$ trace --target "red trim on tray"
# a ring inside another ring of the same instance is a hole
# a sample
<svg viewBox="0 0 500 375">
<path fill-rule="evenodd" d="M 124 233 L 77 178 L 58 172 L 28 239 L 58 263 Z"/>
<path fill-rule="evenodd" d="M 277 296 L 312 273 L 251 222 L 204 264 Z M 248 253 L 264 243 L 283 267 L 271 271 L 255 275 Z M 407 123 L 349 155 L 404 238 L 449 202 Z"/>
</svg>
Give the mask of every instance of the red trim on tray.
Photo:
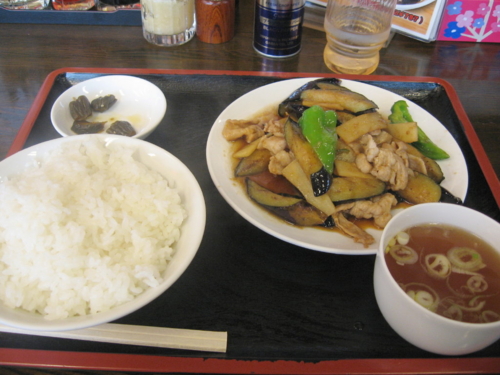
<svg viewBox="0 0 500 375">
<path fill-rule="evenodd" d="M 46 77 L 46 78 L 35 98 L 33 103 L 14 140 L 6 156 L 7 157 L 18 151 L 22 149 L 42 108 L 46 100 L 51 88 L 53 84 L 54 78 L 50 75 Z"/>
<path fill-rule="evenodd" d="M 284 360 L 268 361 L 207 358 L 173 357 L 146 355 L 103 353 L 51 351 L 39 350 L 13 349 L 0 349 L 0 364 L 6 366 L 15 366 L 60 369 L 115 371 L 125 371 L 167 373 L 243 374 L 347 374 L 467 374 L 474 373 L 483 374 L 496 373 L 500 367 L 500 358 L 447 358 L 425 359 L 357 359 L 318 361 L 298 361 Z"/>
</svg>

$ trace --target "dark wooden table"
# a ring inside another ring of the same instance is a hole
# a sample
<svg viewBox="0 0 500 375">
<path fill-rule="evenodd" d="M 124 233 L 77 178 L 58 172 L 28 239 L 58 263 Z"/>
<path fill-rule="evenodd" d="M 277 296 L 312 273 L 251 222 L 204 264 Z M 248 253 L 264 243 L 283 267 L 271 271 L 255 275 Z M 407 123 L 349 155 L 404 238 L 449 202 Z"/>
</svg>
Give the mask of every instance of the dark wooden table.
<svg viewBox="0 0 500 375">
<path fill-rule="evenodd" d="M 326 38 L 323 32 L 306 28 L 303 34 L 302 50 L 297 56 L 284 59 L 270 59 L 257 54 L 252 47 L 253 31 L 253 9 L 251 1 L 245 0 L 238 3 L 236 35 L 230 42 L 218 45 L 206 44 L 194 39 L 185 45 L 171 48 L 160 48 L 145 42 L 140 27 L 130 26 L 39 25 L 33 24 L 3 24 L 0 28 L 0 159 L 5 157 L 44 80 L 50 72 L 65 67 L 169 69 L 280 72 L 329 73 L 322 56 Z M 500 44 L 488 44 L 441 42 L 425 43 L 397 34 L 388 47 L 381 52 L 381 63 L 374 75 L 422 76 L 437 77 L 447 80 L 453 85 L 497 175 L 500 175 L 500 149 L 498 145 L 500 138 Z M 18 367 L 4 367 L 0 372 L 21 373 L 32 373 L 67 372 L 62 370 L 40 370 Z M 437 373 L 450 370 L 440 365 L 434 369 L 426 366 L 425 371 Z M 387 371 L 394 372 L 398 365 L 397 360 L 387 363 Z M 359 373 L 367 369 L 353 367 L 344 370 Z M 482 372 L 482 368 L 472 365 L 466 370 Z M 416 372 L 425 370 L 416 363 Z M 478 366 L 485 362 L 477 362 Z"/>
</svg>

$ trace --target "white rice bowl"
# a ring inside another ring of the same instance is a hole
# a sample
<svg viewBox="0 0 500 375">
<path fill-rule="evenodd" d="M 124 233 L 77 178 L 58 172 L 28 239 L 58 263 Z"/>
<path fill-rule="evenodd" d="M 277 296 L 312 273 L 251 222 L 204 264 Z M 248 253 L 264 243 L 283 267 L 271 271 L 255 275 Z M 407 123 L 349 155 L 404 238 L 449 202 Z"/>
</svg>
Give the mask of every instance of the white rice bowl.
<svg viewBox="0 0 500 375">
<path fill-rule="evenodd" d="M 20 328 L 49 331 L 79 329 L 115 320 L 136 310 L 153 300 L 175 282 L 188 266 L 196 253 L 204 233 L 206 214 L 202 192 L 194 176 L 179 160 L 164 150 L 147 142 L 122 136 L 104 135 L 84 135 L 57 139 L 25 149 L 0 162 L 0 204 L 2 211 L 0 218 L 0 322 Z"/>
</svg>

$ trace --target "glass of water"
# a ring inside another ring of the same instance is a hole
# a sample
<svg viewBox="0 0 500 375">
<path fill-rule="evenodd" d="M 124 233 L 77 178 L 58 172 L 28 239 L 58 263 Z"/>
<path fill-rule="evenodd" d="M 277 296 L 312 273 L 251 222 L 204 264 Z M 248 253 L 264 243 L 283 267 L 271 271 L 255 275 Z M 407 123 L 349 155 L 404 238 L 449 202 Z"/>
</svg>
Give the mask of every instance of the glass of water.
<svg viewBox="0 0 500 375">
<path fill-rule="evenodd" d="M 146 40 L 153 44 L 160 46 L 175 46 L 183 44 L 191 40 L 195 34 L 196 30 L 195 9 L 195 0 L 141 0 L 141 11 L 143 30 L 143 34 Z"/>
<path fill-rule="evenodd" d="M 327 37 L 327 44 L 324 51 L 324 61 L 328 68 L 336 73 L 351 74 L 371 74 L 377 67 L 379 63 L 379 51 L 384 45 L 388 39 L 390 34 L 392 17 L 398 0 L 328 0 L 324 24 Z"/>
</svg>

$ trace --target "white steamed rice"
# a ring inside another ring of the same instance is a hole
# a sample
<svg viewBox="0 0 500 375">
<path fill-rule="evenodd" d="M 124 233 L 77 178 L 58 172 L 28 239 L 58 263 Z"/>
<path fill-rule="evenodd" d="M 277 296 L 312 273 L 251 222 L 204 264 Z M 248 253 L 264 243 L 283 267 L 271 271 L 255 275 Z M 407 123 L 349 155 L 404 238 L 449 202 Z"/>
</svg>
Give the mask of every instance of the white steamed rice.
<svg viewBox="0 0 500 375">
<path fill-rule="evenodd" d="M 174 253 L 173 246 L 180 236 L 180 227 L 187 215 L 177 191 L 169 185 L 165 178 L 134 159 L 134 150 L 111 143 L 107 148 L 100 141 L 94 140 L 76 146 L 71 142 L 43 157 L 38 164 L 0 184 L 0 299 L 7 306 L 39 313 L 50 320 L 102 312 L 133 299 L 144 291 L 161 283 L 162 275 Z"/>
</svg>

